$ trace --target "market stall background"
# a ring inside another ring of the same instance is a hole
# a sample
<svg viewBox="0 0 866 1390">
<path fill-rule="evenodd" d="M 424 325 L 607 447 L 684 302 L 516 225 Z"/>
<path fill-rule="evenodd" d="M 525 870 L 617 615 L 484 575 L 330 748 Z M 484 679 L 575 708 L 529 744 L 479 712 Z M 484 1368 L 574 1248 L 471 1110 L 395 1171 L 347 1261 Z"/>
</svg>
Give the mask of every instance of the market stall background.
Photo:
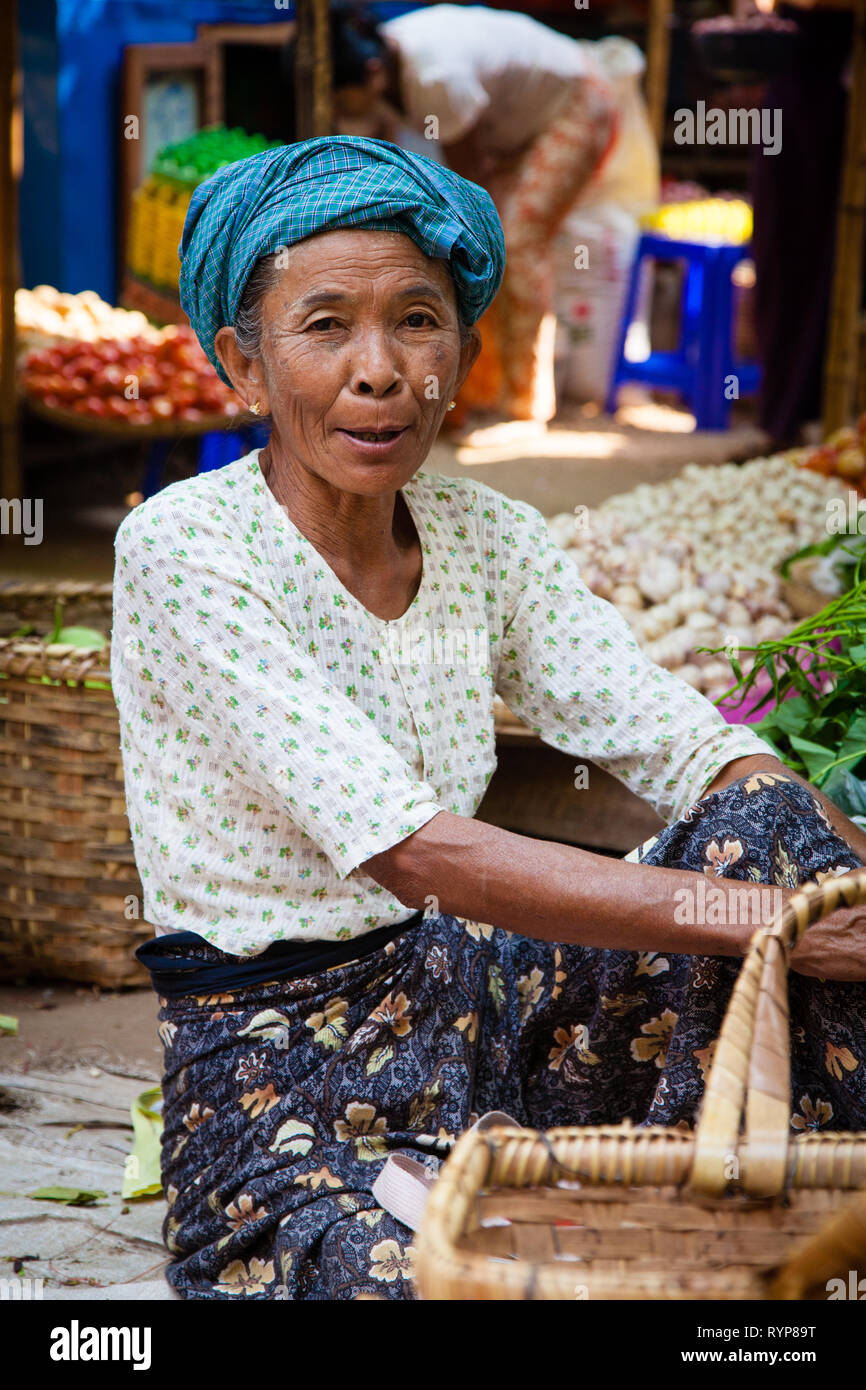
<svg viewBox="0 0 866 1390">
<path fill-rule="evenodd" d="M 21 249 L 21 285 L 48 283 L 73 293 L 89 288 L 114 303 L 121 277 L 115 228 L 119 197 L 118 122 L 124 49 L 130 45 L 195 43 L 200 25 L 272 27 L 293 17 L 290 7 L 263 6 L 260 0 L 113 0 L 26 0 L 19 5 L 24 161 L 20 191 Z M 522 8 L 552 26 L 589 40 L 610 32 L 646 40 L 648 11 L 643 4 L 595 3 L 583 11 L 563 2 L 546 4 L 540 2 Z M 715 160 L 694 150 L 679 153 L 671 143 L 667 154 L 678 154 L 681 170 L 720 182 L 747 176 L 748 155 L 736 150 L 714 151 Z M 681 27 L 673 30 L 673 62 L 666 109 L 680 105 L 686 92 L 688 30 Z M 383 21 L 421 6 L 385 0 L 368 8 Z M 247 126 L 271 138 L 288 138 L 284 114 L 270 110 L 271 121 L 282 121 L 282 128 L 267 130 L 260 124 Z M 256 55 L 267 77 L 279 70 L 276 55 L 261 52 Z M 228 125 L 238 124 L 234 112 L 228 111 Z M 247 43 L 255 38 L 251 31 L 242 36 Z"/>
<path fill-rule="evenodd" d="M 116 929 L 122 902 L 136 888 L 117 777 L 96 764 L 115 739 L 104 642 L 112 531 L 130 501 L 197 467 L 216 467 L 261 438 L 207 366 L 173 307 L 171 247 L 187 190 L 212 167 L 176 150 L 190 123 L 226 126 L 207 139 L 227 149 L 293 138 L 290 105 L 281 103 L 279 51 L 293 12 L 252 0 L 92 0 L 23 0 L 19 7 L 23 127 L 18 344 L 28 479 L 49 498 L 44 545 L 18 548 L 0 570 L 1 674 L 18 705 L 6 710 L 8 747 L 24 738 L 46 838 L 34 834 L 22 804 L 0 824 L 6 880 L 4 913 L 14 929 L 0 974 L 72 977 L 60 962 L 74 921 L 80 982 L 131 985 L 127 947 L 151 929 L 137 917 Z M 586 299 L 565 274 L 559 308 L 577 390 L 545 441 L 527 448 L 471 448 L 440 439 L 428 467 L 488 482 L 546 512 L 556 541 L 575 555 L 590 586 L 619 607 L 651 656 L 715 699 L 733 683 L 731 636 L 748 681 L 751 644 L 780 642 L 801 616 L 837 599 L 854 578 L 829 557 L 807 557 L 793 582 L 777 570 L 791 552 L 823 543 L 830 503 L 862 495 L 866 472 L 866 423 L 846 408 L 846 428 L 811 446 L 783 453 L 766 450 L 749 402 L 737 403 L 729 433 L 692 433 L 693 417 L 668 397 L 625 394 L 616 416 L 602 413 L 608 373 L 586 386 L 601 353 L 598 337 L 585 347 Z M 750 156 L 746 150 L 677 148 L 671 138 L 671 113 L 699 90 L 688 59 L 689 23 L 712 6 L 593 4 L 589 12 L 552 0 L 531 8 L 537 19 L 584 39 L 623 34 L 646 46 L 648 11 L 671 14 L 669 77 L 665 52 L 650 77 L 651 122 L 662 143 L 665 206 L 656 212 L 658 185 L 625 212 L 582 208 L 562 247 L 585 237 L 607 265 L 620 305 L 638 238 L 645 233 L 724 240 L 748 250 L 752 211 L 744 200 Z M 511 829 L 622 853 L 656 828 L 655 816 L 594 769 L 590 796 L 575 796 L 573 760 L 542 745 L 502 707 L 497 724 L 501 764 L 480 815 Z M 194 75 L 138 139 L 127 140 L 123 122 L 162 71 Z M 663 267 L 640 326 L 655 342 L 676 322 L 680 282 Z M 860 750 L 865 733 L 848 711 L 834 726 L 835 748 L 811 743 L 809 775 L 823 774 L 841 749 Z M 35 987 L 21 995 L 34 1047 L 15 1046 L 14 1061 L 41 1065 L 40 1011 L 55 995 Z M 749 274 L 736 285 L 734 337 L 742 360 L 754 354 Z M 94 821 L 80 787 L 99 784 L 102 844 L 93 854 Z M 87 950 L 87 904 L 113 943 L 107 972 L 95 930 Z M 134 406 L 116 395 L 125 367 L 146 384 Z M 743 706 L 730 699 L 725 717 L 752 719 L 765 682 Z M 16 1124 L 5 1158 L 14 1166 L 28 1128 Z M 22 791 L 9 756 L 0 768 L 14 802 Z M 247 68 L 252 53 L 269 80 L 252 92 Z M 67 1164 L 69 1180 L 87 1186 L 88 1159 Z M 64 762 L 59 767 L 53 736 L 41 732 L 57 717 Z M 378 3 L 372 10 L 383 20 L 414 6 Z M 94 1102 L 92 1089 L 76 1075 L 75 1103 Z M 789 688 L 788 732 L 798 737 L 793 708 L 800 691 Z M 130 1067 L 126 1074 L 150 1080 L 152 1058 Z M 852 605 L 846 649 L 856 648 L 857 612 Z M 115 1154 L 98 1155 L 97 1169 L 107 1182 Z M 42 1077 L 46 1117 L 55 1099 L 48 1075 Z M 128 1263 L 99 1272 L 110 1283 L 133 1266 Z M 84 623 L 96 625 L 96 647 L 83 646 Z M 56 1176 L 63 1154 L 45 1164 L 45 1180 Z M 202 25 L 221 51 L 205 53 Z M 91 1059 L 111 1070 L 110 1047 Z M 165 231 L 141 244 L 164 213 Z M 775 732 L 791 756 L 782 717 Z M 112 1219 L 122 1212 L 119 1193 L 112 1192 Z M 124 1106 L 139 1088 L 123 1086 Z"/>
</svg>

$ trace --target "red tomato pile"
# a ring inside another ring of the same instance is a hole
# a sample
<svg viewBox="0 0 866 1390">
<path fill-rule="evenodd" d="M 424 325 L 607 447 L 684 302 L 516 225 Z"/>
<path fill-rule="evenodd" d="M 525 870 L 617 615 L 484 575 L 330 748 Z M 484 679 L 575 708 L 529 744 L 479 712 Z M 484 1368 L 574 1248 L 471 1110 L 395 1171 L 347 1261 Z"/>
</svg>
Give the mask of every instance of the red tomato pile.
<svg viewBox="0 0 866 1390">
<path fill-rule="evenodd" d="M 95 418 L 141 425 L 167 420 L 195 421 L 211 415 L 233 416 L 242 409 L 233 391 L 224 385 L 208 361 L 190 328 L 169 326 L 156 343 L 139 337 L 123 341 L 65 342 L 29 354 L 22 368 L 22 389 L 48 407 Z"/>
</svg>

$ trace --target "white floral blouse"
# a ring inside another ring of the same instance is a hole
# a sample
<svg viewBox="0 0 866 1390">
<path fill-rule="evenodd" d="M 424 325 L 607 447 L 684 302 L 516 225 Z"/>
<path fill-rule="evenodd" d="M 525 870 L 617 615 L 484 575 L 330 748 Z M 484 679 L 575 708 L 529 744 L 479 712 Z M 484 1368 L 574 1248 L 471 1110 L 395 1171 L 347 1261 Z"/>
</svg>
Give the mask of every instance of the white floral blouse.
<svg viewBox="0 0 866 1390">
<path fill-rule="evenodd" d="M 147 918 L 161 932 L 192 930 L 231 955 L 254 955 L 280 939 L 342 940 L 407 919 L 412 913 L 363 871 L 363 862 L 419 829 L 441 809 L 472 817 L 496 766 L 493 720 L 494 692 L 549 744 L 604 767 L 671 820 L 698 798 L 717 770 L 737 756 L 771 751 L 750 730 L 726 725 L 706 699 L 643 656 L 617 610 L 588 592 L 571 560 L 551 543 L 540 513 L 471 481 L 418 474 L 403 491 L 424 550 L 420 589 L 403 617 L 390 622 L 374 616 L 348 592 L 275 500 L 260 472 L 256 450 L 230 466 L 172 485 L 133 511 L 117 532 L 112 677 L 119 712 L 128 809 Z"/>
</svg>

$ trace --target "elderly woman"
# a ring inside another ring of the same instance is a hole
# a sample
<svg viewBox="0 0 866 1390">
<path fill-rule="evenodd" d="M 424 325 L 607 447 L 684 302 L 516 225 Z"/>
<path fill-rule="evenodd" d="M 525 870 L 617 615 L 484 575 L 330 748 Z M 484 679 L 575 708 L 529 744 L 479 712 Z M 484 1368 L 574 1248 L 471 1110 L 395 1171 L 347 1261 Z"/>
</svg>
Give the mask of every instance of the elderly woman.
<svg viewBox="0 0 866 1390">
<path fill-rule="evenodd" d="M 141 951 L 159 993 L 165 1058 L 163 1162 L 171 1284 L 186 1298 L 410 1296 L 411 1233 L 378 1204 L 370 1191 L 388 1153 L 440 1160 L 477 1114 L 497 1108 L 530 1125 L 651 1120 L 691 1123 L 722 1010 L 753 924 L 724 909 L 745 884 L 792 885 L 859 865 L 865 837 L 831 805 L 786 770 L 751 731 L 727 726 L 703 698 L 643 656 L 615 610 L 589 593 L 569 559 L 550 543 L 540 514 L 477 483 L 420 472 L 449 402 L 478 351 L 474 322 L 494 295 L 504 267 L 501 227 L 487 194 L 445 168 L 383 142 L 341 137 L 271 150 L 222 170 L 193 195 L 182 244 L 182 300 L 206 352 L 251 408 L 272 421 L 271 443 L 223 469 L 173 485 L 133 512 L 118 532 L 113 680 L 119 706 L 130 817 L 148 916 L 161 933 Z M 492 702 L 497 691 L 548 743 L 606 768 L 659 809 L 669 826 L 628 863 L 511 834 L 473 819 L 495 766 Z M 809 932 L 795 953 L 793 1065 L 796 1124 L 861 1125 L 866 1118 L 863 913 L 844 909 Z M 707 875 L 717 889 L 715 912 L 701 910 Z"/>
</svg>

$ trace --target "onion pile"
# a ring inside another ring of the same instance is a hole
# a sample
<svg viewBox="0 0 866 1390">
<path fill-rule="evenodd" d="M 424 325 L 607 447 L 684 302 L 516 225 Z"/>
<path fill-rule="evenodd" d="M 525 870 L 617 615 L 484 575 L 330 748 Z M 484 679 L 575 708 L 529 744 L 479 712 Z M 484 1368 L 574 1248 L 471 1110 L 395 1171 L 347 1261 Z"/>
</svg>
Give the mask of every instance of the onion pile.
<svg viewBox="0 0 866 1390">
<path fill-rule="evenodd" d="M 589 589 L 613 603 L 626 619 L 645 653 L 714 700 L 734 683 L 728 658 L 697 650 L 702 647 L 748 648 L 764 640 L 783 637 L 797 617 L 783 598 L 777 567 L 790 553 L 827 537 L 828 500 L 845 495 L 844 483 L 793 467 L 786 457 L 778 455 L 740 465 L 689 466 L 665 484 L 642 484 L 630 492 L 609 498 L 594 511 L 556 515 L 548 523 L 552 539 L 574 558 Z M 748 656 L 740 660 L 745 673 L 752 667 Z"/>
</svg>

